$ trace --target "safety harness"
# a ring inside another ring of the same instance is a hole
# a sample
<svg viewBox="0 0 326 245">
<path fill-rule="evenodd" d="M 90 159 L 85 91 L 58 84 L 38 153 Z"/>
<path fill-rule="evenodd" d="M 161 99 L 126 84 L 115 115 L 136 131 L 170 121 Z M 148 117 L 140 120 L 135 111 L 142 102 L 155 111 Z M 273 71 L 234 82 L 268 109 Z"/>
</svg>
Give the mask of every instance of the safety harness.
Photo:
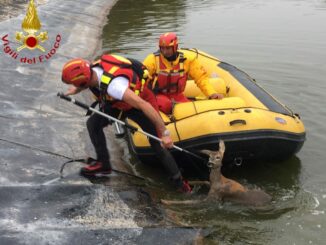
<svg viewBox="0 0 326 245">
<path fill-rule="evenodd" d="M 183 52 L 178 52 L 179 56 L 179 63 L 170 70 L 168 70 L 161 59 L 160 55 L 160 51 L 158 51 L 152 54 L 156 55 L 155 56 L 155 60 L 157 69 L 155 73 L 155 77 L 152 86 L 154 93 L 180 93 L 184 90 L 186 83 L 187 78 L 187 74 L 185 74 L 184 66 L 184 62 L 186 59 Z"/>
<path fill-rule="evenodd" d="M 103 90 L 106 95 L 107 88 L 110 84 L 111 80 L 118 76 L 122 76 L 126 77 L 129 81 L 129 87 L 134 91 L 137 96 L 142 92 L 146 82 L 144 75 L 147 77 L 148 73 L 144 72 L 145 68 L 143 64 L 136 60 L 132 59 L 127 59 L 123 57 L 115 55 L 103 55 L 101 58 L 100 64 L 103 68 L 104 72 L 101 78 L 100 89 L 102 93 Z"/>
<path fill-rule="evenodd" d="M 100 60 L 97 61 L 92 64 L 92 67 L 101 67 L 104 71 L 100 81 L 100 89 L 94 87 L 90 89 L 97 99 L 102 105 L 108 102 L 114 107 L 123 110 L 127 110 L 132 107 L 123 102 L 115 99 L 107 94 L 107 89 L 111 81 L 118 76 L 122 76 L 128 79 L 129 83 L 129 88 L 138 96 L 142 93 L 146 84 L 146 79 L 148 76 L 148 72 L 145 67 L 142 63 L 134 59 L 128 58 L 129 59 L 116 55 L 103 55 Z"/>
</svg>

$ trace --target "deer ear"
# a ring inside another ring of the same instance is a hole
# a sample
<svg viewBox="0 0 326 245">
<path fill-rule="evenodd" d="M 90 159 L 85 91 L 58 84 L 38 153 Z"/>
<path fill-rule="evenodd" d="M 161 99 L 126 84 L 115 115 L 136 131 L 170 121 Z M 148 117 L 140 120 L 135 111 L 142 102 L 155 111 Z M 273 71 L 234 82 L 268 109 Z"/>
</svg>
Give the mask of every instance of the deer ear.
<svg viewBox="0 0 326 245">
<path fill-rule="evenodd" d="M 209 156 L 213 153 L 212 151 L 208 150 L 200 150 L 200 152 Z"/>
<path fill-rule="evenodd" d="M 220 151 L 222 153 L 222 157 L 225 151 L 225 145 L 223 140 L 220 140 L 219 145 L 219 153 Z"/>
</svg>

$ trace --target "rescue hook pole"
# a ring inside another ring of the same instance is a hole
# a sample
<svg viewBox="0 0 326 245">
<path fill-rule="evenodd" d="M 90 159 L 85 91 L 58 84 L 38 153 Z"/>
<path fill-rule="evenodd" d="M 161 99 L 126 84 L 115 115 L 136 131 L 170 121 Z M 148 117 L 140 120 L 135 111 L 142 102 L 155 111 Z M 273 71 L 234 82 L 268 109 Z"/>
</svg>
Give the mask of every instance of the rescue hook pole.
<svg viewBox="0 0 326 245">
<path fill-rule="evenodd" d="M 134 132 L 138 132 L 143 134 L 150 138 L 151 138 L 159 142 L 163 141 L 159 138 L 142 130 L 141 128 L 137 128 L 127 123 L 120 120 L 100 111 L 93 108 L 75 99 L 65 95 L 62 93 L 58 92 L 57 94 L 60 98 L 70 102 L 86 110 L 88 110 L 100 115 L 108 119 L 118 123 L 130 129 Z M 183 152 L 203 161 L 207 162 L 208 161 L 204 158 L 198 155 L 180 147 L 173 145 L 173 148 L 181 152 Z"/>
</svg>

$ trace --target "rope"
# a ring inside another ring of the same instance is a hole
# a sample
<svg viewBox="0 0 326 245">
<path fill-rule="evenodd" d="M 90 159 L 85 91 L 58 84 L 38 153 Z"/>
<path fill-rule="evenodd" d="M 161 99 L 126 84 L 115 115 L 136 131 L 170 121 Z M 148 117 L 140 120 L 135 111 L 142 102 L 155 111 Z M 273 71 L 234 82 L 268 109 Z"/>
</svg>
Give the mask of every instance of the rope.
<svg viewBox="0 0 326 245">
<path fill-rule="evenodd" d="M 47 154 L 56 156 L 68 159 L 70 159 L 66 162 L 65 162 L 61 165 L 59 173 L 60 173 L 60 178 L 63 178 L 63 171 L 66 164 L 73 162 L 77 162 L 86 163 L 86 159 L 74 159 L 72 158 L 59 153 L 52 152 L 48 150 L 46 150 L 33 146 L 28 145 L 23 143 L 13 141 L 6 139 L 0 138 L 1 141 L 16 145 L 29 149 L 34 150 L 36 150 Z M 146 178 L 136 175 L 124 172 L 119 170 L 113 169 L 112 170 L 112 171 L 117 173 L 137 178 L 143 180 L 147 180 Z"/>
</svg>

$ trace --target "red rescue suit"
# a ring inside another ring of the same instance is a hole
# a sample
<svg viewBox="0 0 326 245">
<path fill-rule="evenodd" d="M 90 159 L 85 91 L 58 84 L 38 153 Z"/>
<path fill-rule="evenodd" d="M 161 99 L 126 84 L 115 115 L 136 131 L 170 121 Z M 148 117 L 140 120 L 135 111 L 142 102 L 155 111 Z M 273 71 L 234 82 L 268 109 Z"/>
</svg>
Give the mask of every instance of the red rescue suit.
<svg viewBox="0 0 326 245">
<path fill-rule="evenodd" d="M 184 96 L 183 92 L 184 92 L 187 80 L 187 74 L 184 69 L 184 62 L 185 58 L 182 52 L 179 52 L 179 62 L 170 68 L 172 69 L 167 69 L 167 68 L 162 60 L 162 57 L 159 52 L 154 53 L 156 62 L 157 62 L 159 69 L 155 75 L 155 79 L 153 83 L 153 89 L 155 94 L 157 94 L 156 99 L 160 110 L 167 114 L 171 113 L 172 109 L 172 102 L 186 102 L 190 101 Z"/>
</svg>

